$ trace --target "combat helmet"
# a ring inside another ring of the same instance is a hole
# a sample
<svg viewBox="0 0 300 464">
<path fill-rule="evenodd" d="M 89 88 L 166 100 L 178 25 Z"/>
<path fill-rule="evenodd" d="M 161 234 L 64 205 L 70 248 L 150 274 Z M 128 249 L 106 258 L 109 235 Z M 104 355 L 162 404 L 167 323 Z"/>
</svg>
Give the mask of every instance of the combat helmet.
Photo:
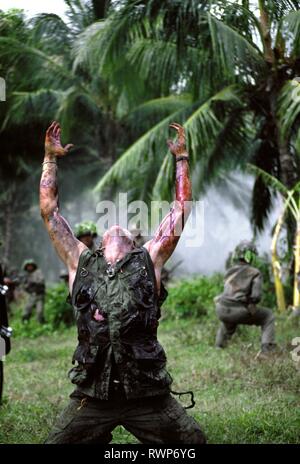
<svg viewBox="0 0 300 464">
<path fill-rule="evenodd" d="M 75 225 L 75 235 L 78 239 L 83 236 L 87 235 L 91 235 L 93 238 L 97 237 L 97 229 L 96 224 L 92 221 L 85 221 Z"/>
<path fill-rule="evenodd" d="M 37 265 L 35 261 L 32 259 L 28 259 L 24 260 L 24 261 L 22 265 L 22 269 L 25 270 L 27 269 L 25 268 L 29 265 L 31 265 L 35 267 L 35 269 L 37 269 Z"/>
<path fill-rule="evenodd" d="M 248 264 L 251 264 L 255 259 L 258 254 L 258 253 L 257 249 L 255 245 L 252 241 L 244 240 L 238 244 L 235 249 L 233 253 L 232 260 L 233 263 L 239 261 L 244 261 Z"/>
</svg>

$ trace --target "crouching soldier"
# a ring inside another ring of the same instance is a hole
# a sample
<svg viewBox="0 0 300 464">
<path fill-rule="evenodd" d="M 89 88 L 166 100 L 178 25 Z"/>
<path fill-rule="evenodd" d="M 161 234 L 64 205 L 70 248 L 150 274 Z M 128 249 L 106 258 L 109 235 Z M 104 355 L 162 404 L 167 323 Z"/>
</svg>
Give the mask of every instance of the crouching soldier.
<svg viewBox="0 0 300 464">
<path fill-rule="evenodd" d="M 22 317 L 23 322 L 30 319 L 32 315 L 34 308 L 36 308 L 37 316 L 37 320 L 42 324 L 45 322 L 44 315 L 45 284 L 45 280 L 42 271 L 38 267 L 34 260 L 30 259 L 23 262 L 23 269 L 26 274 L 24 280 L 24 287 L 25 291 L 29 294 L 29 298 L 24 310 L 23 319 Z"/>
<path fill-rule="evenodd" d="M 257 255 L 257 250 L 253 243 L 246 241 L 242 241 L 235 249 L 232 260 L 233 264 L 227 271 L 225 277 L 223 293 L 215 298 L 216 308 L 217 315 L 221 322 L 216 338 L 216 347 L 224 348 L 239 324 L 254 325 L 260 326 L 262 331 L 261 342 L 261 351 L 264 353 L 274 351 L 276 346 L 274 332 L 275 318 L 273 312 L 269 309 L 255 306 L 261 301 L 262 287 L 262 277 L 261 272 L 252 265 Z"/>
</svg>

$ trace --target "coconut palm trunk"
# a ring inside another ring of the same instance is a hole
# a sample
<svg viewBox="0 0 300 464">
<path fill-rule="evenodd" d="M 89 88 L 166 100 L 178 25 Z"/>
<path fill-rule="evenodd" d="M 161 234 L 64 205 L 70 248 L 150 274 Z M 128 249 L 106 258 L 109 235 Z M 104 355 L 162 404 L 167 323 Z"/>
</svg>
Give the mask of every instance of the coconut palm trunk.
<svg viewBox="0 0 300 464">
<path fill-rule="evenodd" d="M 285 211 L 284 207 L 283 210 L 276 224 L 275 231 L 273 235 L 271 247 L 272 265 L 274 279 L 274 283 L 278 310 L 281 312 L 285 311 L 286 307 L 285 297 L 284 290 L 282 282 L 281 267 L 278 255 L 277 254 L 277 246 L 278 240 L 284 221 Z"/>
<path fill-rule="evenodd" d="M 299 308 L 300 306 L 300 294 L 299 290 L 300 278 L 300 217 L 297 222 L 297 227 L 295 240 L 294 255 L 295 260 L 294 277 L 294 282 L 293 303 L 293 309 L 295 310 Z M 300 211 L 300 200 L 299 202 L 299 213 Z"/>
</svg>

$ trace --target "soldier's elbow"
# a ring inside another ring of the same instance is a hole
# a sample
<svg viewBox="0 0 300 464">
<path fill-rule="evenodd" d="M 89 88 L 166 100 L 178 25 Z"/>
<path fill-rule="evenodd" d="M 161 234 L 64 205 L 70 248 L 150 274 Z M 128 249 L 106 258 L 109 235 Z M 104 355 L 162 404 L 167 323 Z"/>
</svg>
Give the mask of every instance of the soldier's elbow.
<svg viewBox="0 0 300 464">
<path fill-rule="evenodd" d="M 45 206 L 40 208 L 40 214 L 44 222 L 49 222 L 54 215 L 55 209 L 51 207 L 45 207 Z"/>
</svg>

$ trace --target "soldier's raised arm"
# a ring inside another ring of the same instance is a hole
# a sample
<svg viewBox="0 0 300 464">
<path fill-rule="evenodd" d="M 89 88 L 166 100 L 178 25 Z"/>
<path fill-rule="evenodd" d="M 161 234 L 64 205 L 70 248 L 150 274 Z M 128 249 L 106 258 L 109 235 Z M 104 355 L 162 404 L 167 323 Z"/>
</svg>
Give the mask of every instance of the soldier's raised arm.
<svg viewBox="0 0 300 464">
<path fill-rule="evenodd" d="M 153 261 L 158 282 L 159 284 L 160 276 L 160 272 L 164 264 L 171 256 L 178 242 L 185 223 L 190 213 L 191 209 L 192 191 L 188 163 L 189 155 L 186 148 L 185 136 L 185 132 L 183 127 L 176 123 L 173 123 L 169 126 L 177 131 L 177 139 L 175 142 L 167 141 L 170 150 L 176 161 L 175 201 L 170 211 L 164 218 L 155 234 L 154 238 L 144 245 L 147 249 Z"/>
<path fill-rule="evenodd" d="M 48 129 L 46 133 L 45 144 L 45 155 L 40 185 L 40 208 L 41 214 L 50 237 L 59 256 L 73 275 L 76 270 L 80 254 L 86 247 L 83 243 L 76 239 L 69 225 L 59 212 L 58 190 L 57 179 L 57 158 L 65 156 L 73 145 L 70 144 L 62 147 L 60 137 L 61 131 L 60 126 L 57 122 L 53 122 Z"/>
</svg>

